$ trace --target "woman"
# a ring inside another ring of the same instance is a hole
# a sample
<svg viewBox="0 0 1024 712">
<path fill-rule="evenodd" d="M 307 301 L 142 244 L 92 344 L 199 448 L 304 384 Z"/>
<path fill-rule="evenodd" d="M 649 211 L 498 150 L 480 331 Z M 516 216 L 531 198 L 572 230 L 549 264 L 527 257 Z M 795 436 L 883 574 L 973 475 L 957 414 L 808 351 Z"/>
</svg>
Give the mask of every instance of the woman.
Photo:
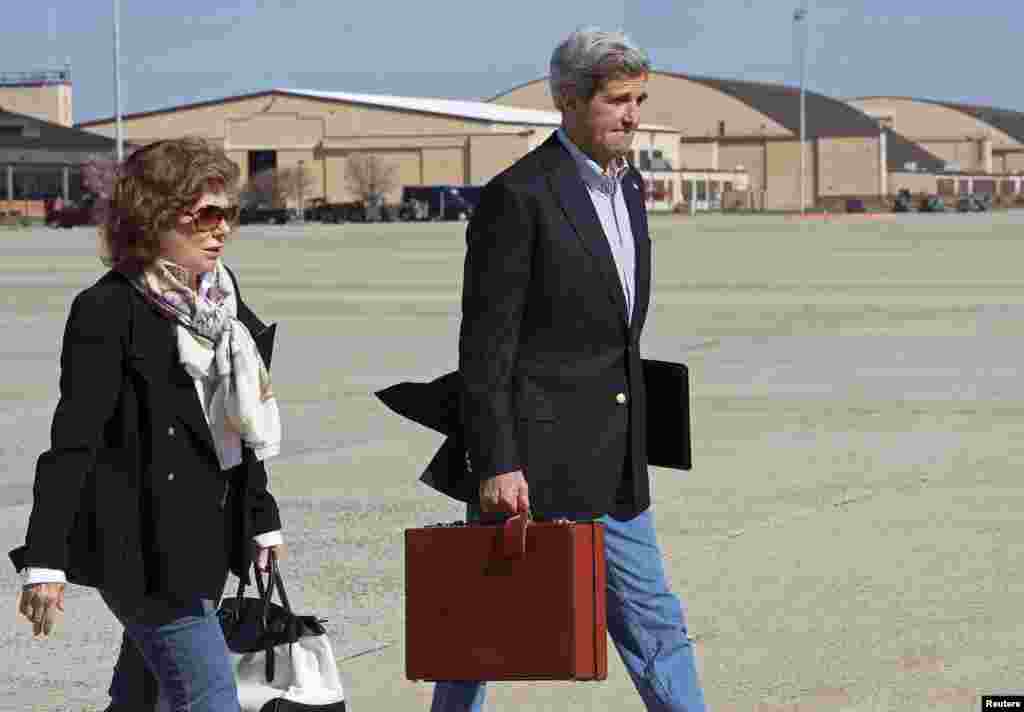
<svg viewBox="0 0 1024 712">
<path fill-rule="evenodd" d="M 39 636 L 50 634 L 56 610 L 63 610 L 65 581 L 95 588 L 126 630 L 110 690 L 111 710 L 139 709 L 155 675 L 163 704 L 175 711 L 222 712 L 239 710 L 232 668 L 215 612 L 229 570 L 245 580 L 255 552 L 260 568 L 282 547 L 279 515 L 262 460 L 279 451 L 280 423 L 266 365 L 255 342 L 264 340 L 268 358 L 271 334 L 240 299 L 237 283 L 222 261 L 226 239 L 239 212 L 233 194 L 240 172 L 221 149 L 195 137 L 154 143 L 134 153 L 120 169 L 103 232 L 109 272 L 74 299 L 66 325 L 61 356 L 60 398 L 51 429 L 52 447 L 38 459 L 32 511 L 25 544 L 10 556 L 26 579 L 17 605 Z"/>
</svg>

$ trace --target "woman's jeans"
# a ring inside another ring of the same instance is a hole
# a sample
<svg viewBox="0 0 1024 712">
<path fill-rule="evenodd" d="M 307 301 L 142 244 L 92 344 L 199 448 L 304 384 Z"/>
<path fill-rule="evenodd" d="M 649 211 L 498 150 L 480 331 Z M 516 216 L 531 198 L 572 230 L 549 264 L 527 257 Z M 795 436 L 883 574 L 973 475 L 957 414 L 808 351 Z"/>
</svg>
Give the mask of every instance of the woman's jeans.
<svg viewBox="0 0 1024 712">
<path fill-rule="evenodd" d="M 226 643 L 216 613 L 217 602 L 206 599 L 180 601 L 153 597 L 120 599 L 108 592 L 100 591 L 101 597 L 126 630 L 109 692 L 112 702 L 107 712 L 139 712 L 151 710 L 162 712 L 239 712 L 238 695 Z"/>
<path fill-rule="evenodd" d="M 607 625 L 609 633 L 647 709 L 654 712 L 704 712 L 704 697 L 697 678 L 693 649 L 688 638 L 680 599 L 669 590 L 655 536 L 652 517 L 649 510 L 623 522 L 607 515 L 599 519 L 605 526 L 607 585 Z M 486 685 L 482 682 L 438 682 L 434 690 L 432 712 L 480 712 L 483 708 Z M 477 517 L 472 507 L 467 516 L 471 520 Z"/>
</svg>

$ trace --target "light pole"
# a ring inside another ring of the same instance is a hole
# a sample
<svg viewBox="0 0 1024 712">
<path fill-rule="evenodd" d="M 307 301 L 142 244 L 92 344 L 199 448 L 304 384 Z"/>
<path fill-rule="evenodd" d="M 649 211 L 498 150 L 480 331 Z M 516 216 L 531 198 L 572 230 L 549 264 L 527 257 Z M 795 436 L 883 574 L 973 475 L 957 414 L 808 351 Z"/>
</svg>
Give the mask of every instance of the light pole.
<svg viewBox="0 0 1024 712">
<path fill-rule="evenodd" d="M 123 161 L 123 136 L 121 110 L 120 89 L 120 45 L 119 0 L 113 0 L 114 72 L 115 113 L 116 131 L 117 158 L 119 166 Z"/>
<path fill-rule="evenodd" d="M 800 209 L 801 215 L 805 215 L 806 205 L 806 97 L 805 85 L 808 66 L 809 24 L 808 17 L 810 0 L 803 0 L 803 4 L 794 13 L 793 17 L 794 25 L 802 22 L 804 33 L 801 54 L 800 99 Z"/>
</svg>

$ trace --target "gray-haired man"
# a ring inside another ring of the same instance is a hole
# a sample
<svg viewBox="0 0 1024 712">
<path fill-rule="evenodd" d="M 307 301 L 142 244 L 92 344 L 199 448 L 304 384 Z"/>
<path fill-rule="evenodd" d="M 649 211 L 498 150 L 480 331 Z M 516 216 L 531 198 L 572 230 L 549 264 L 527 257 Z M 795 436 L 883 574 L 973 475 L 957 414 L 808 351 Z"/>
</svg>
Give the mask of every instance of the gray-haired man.
<svg viewBox="0 0 1024 712">
<path fill-rule="evenodd" d="M 543 517 L 596 518 L 606 525 L 608 630 L 648 710 L 703 712 L 704 704 L 680 601 L 669 589 L 651 518 L 647 461 L 646 396 L 639 345 L 650 296 L 651 251 L 639 174 L 625 161 L 645 98 L 650 67 L 646 54 L 622 34 L 588 29 L 575 32 L 556 48 L 551 59 L 551 90 L 564 121 L 558 133 L 486 185 L 467 232 L 459 366 L 463 382 L 462 405 L 465 440 L 473 471 L 479 475 L 479 508 L 470 505 L 470 518 L 483 512 L 533 512 Z M 442 712 L 483 709 L 484 683 L 445 682 L 436 684 L 432 710 Z"/>
</svg>

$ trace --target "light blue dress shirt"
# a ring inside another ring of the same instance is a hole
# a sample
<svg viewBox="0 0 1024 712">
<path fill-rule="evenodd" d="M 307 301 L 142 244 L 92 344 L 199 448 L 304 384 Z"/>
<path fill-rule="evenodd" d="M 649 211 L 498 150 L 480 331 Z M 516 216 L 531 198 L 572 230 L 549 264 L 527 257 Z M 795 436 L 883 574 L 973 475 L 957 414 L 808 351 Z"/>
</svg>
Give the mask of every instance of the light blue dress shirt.
<svg viewBox="0 0 1024 712">
<path fill-rule="evenodd" d="M 631 322 L 635 298 L 635 243 L 628 210 L 622 189 L 621 182 L 629 167 L 624 158 L 613 160 L 606 173 L 600 166 L 573 143 L 561 127 L 556 133 L 559 139 L 572 156 L 577 165 L 610 247 L 621 282 L 627 307 L 627 323 Z"/>
</svg>

